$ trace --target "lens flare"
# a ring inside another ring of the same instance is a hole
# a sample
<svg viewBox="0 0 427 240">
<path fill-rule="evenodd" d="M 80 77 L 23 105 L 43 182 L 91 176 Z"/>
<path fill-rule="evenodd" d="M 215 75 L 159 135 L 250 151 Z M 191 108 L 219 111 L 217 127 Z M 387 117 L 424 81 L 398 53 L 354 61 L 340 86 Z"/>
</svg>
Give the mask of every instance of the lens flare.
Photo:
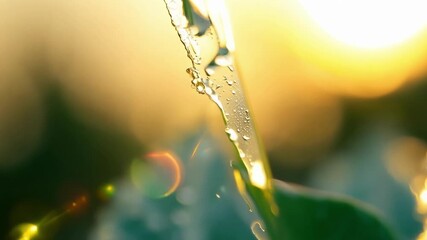
<svg viewBox="0 0 427 240">
<path fill-rule="evenodd" d="M 170 153 L 168 152 L 154 152 L 146 155 L 144 160 L 137 159 L 132 162 L 131 169 L 131 177 L 132 181 L 137 188 L 142 191 L 143 194 L 154 198 L 161 198 L 166 197 L 174 193 L 180 184 L 182 179 L 182 172 L 181 161 Z"/>
<path fill-rule="evenodd" d="M 21 224 L 16 227 L 14 231 L 18 236 L 17 240 L 29 240 L 33 239 L 37 236 L 39 232 L 39 228 L 37 225 L 30 223 L 24 223 L 26 224 Z"/>
<path fill-rule="evenodd" d="M 114 185 L 112 184 L 106 184 L 100 188 L 98 192 L 98 196 L 103 200 L 107 200 L 111 198 L 116 193 L 116 189 Z"/>
</svg>

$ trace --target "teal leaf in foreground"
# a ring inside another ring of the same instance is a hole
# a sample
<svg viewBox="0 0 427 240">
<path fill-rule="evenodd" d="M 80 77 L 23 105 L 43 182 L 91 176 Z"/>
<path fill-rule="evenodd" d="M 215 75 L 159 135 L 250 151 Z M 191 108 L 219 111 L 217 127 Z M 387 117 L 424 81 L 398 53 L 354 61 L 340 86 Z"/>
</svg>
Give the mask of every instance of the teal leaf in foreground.
<svg viewBox="0 0 427 240">
<path fill-rule="evenodd" d="M 276 189 L 275 198 L 280 212 L 280 216 L 276 218 L 276 229 L 280 232 L 274 236 L 280 236 L 279 239 L 290 240 L 327 240 L 390 240 L 396 238 L 389 228 L 375 212 L 363 204 L 354 200 L 345 197 L 333 196 L 320 192 L 284 183 L 276 180 L 274 183 Z"/>
</svg>

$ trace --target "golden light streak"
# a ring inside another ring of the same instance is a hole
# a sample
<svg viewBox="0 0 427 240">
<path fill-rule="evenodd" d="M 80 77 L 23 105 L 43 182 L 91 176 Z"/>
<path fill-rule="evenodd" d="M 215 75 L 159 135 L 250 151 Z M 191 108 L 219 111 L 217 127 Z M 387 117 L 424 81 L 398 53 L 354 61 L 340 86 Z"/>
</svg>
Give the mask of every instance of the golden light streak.
<svg viewBox="0 0 427 240">
<path fill-rule="evenodd" d="M 252 212 L 253 210 L 253 205 L 251 200 L 250 199 L 246 190 L 246 187 L 243 179 L 239 171 L 240 170 L 235 169 L 233 170 L 233 174 L 236 184 L 237 188 L 240 194 L 248 207 L 249 211 Z"/>
<path fill-rule="evenodd" d="M 191 155 L 190 160 L 194 159 L 195 156 L 198 151 L 199 148 L 203 138 L 201 138 L 195 146 L 193 150 Z"/>
<path fill-rule="evenodd" d="M 76 212 L 80 212 L 86 205 L 88 201 L 88 197 L 86 195 L 82 195 L 73 201 L 69 203 L 67 207 L 60 212 L 53 211 L 44 216 L 44 217 L 35 224 L 31 223 L 23 223 L 18 225 L 12 229 L 11 233 L 16 239 L 21 240 L 30 240 L 36 237 L 40 233 L 40 229 L 45 228 L 54 223 L 58 221 L 65 216 Z M 113 194 L 115 191 L 115 186 L 109 184 L 101 188 L 109 194 Z"/>
<path fill-rule="evenodd" d="M 61 212 L 57 213 L 58 212 L 52 212 L 46 215 L 38 224 L 39 227 L 48 225 L 54 223 L 69 214 L 80 211 L 87 203 L 87 198 L 86 196 L 82 196 L 69 203 L 67 208 Z"/>
<path fill-rule="evenodd" d="M 38 226 L 34 224 L 22 224 L 17 227 L 18 231 L 19 231 L 23 233 L 19 236 L 18 240 L 30 240 L 37 236 L 39 231 Z"/>
</svg>

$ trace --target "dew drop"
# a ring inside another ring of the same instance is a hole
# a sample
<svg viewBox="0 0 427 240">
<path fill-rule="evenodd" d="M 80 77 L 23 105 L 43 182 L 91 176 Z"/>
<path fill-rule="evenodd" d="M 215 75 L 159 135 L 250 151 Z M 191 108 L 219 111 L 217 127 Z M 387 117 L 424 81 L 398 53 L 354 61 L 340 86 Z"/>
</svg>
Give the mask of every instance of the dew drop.
<svg viewBox="0 0 427 240">
<path fill-rule="evenodd" d="M 215 74 L 215 69 L 211 67 L 207 67 L 205 70 L 206 74 L 209 76 L 211 76 Z"/>
<path fill-rule="evenodd" d="M 221 197 L 217 192 L 216 196 L 219 200 Z"/>
<path fill-rule="evenodd" d="M 205 91 L 205 87 L 203 83 L 199 82 L 196 84 L 196 90 L 199 94 L 203 94 L 205 93 L 204 89 Z"/>
<path fill-rule="evenodd" d="M 228 68 L 232 73 L 234 71 L 234 67 L 231 65 L 229 65 Z"/>
<path fill-rule="evenodd" d="M 250 137 L 245 135 L 244 134 L 242 138 L 246 141 L 250 140 Z"/>
<path fill-rule="evenodd" d="M 230 128 L 226 128 L 225 131 L 228 135 L 230 140 L 233 141 L 237 141 L 238 139 L 238 135 L 234 130 Z"/>
<path fill-rule="evenodd" d="M 226 81 L 229 86 L 232 86 L 233 85 L 233 81 L 229 80 Z"/>
</svg>

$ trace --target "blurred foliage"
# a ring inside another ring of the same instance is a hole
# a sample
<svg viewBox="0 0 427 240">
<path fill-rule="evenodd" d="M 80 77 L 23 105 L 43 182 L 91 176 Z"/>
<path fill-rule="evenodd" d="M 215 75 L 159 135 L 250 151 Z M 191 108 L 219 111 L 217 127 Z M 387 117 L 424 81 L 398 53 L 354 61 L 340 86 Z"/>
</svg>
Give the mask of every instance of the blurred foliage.
<svg viewBox="0 0 427 240">
<path fill-rule="evenodd" d="M 117 133 L 111 129 L 88 126 L 77 119 L 58 89 L 52 88 L 45 92 L 46 114 L 47 123 L 42 141 L 36 153 L 19 166 L 1 173 L 1 212 L 5 213 L 1 220 L 2 235 L 6 235 L 14 226 L 23 222 L 34 222 L 40 220 L 48 213 L 61 208 L 77 196 L 83 194 L 89 197 L 89 204 L 83 213 L 63 219 L 41 230 L 39 239 L 75 239 L 90 235 L 92 239 L 104 239 L 102 234 L 103 224 L 114 227 L 108 236 L 113 239 L 132 239 L 145 236 L 151 239 L 247 239 L 253 237 L 249 227 L 256 215 L 250 214 L 235 188 L 229 166 L 223 162 L 225 158 L 216 144 L 205 136 L 200 152 L 199 160 L 193 162 L 188 158 L 199 138 L 188 138 L 173 147 L 179 156 L 183 156 L 186 173 L 185 181 L 178 192 L 167 198 L 156 200 L 144 197 L 128 183 L 119 183 L 111 204 L 107 205 L 93 194 L 105 183 L 125 176 L 130 160 L 143 153 L 142 147 L 129 136 Z M 324 198 L 317 194 L 296 191 L 292 188 L 284 188 L 279 186 L 276 197 L 282 216 L 277 220 L 279 232 L 290 239 L 330 239 L 351 239 L 348 234 L 366 239 L 392 239 L 387 230 L 375 217 L 355 204 L 335 199 Z M 196 189 L 192 196 L 198 199 L 194 205 L 188 206 L 178 201 L 179 191 L 189 187 Z M 164 223 L 158 232 L 153 230 L 153 223 L 159 222 L 159 215 Z M 221 194 L 220 205 L 216 196 L 216 192 Z M 132 206 L 129 202 L 131 198 L 137 205 Z M 236 210 L 236 201 L 241 203 Z"/>
<path fill-rule="evenodd" d="M 427 105 L 427 83 L 426 79 L 420 79 L 404 86 L 400 90 L 388 95 L 378 98 L 367 99 L 355 98 L 342 98 L 341 101 L 343 108 L 343 122 L 339 133 L 334 142 L 334 146 L 321 156 L 315 156 L 318 161 L 312 161 L 316 163 L 297 168 L 290 165 L 284 165 L 281 159 L 288 158 L 287 153 L 279 151 L 269 155 L 274 176 L 283 180 L 298 183 L 305 183 L 310 176 L 312 170 L 324 164 L 332 153 L 350 148 L 356 138 L 361 137 L 365 130 L 370 131 L 368 128 L 375 125 L 387 126 L 392 130 L 427 141 L 427 111 L 423 111 Z M 290 159 L 289 161 L 297 161 L 297 159 Z"/>
<path fill-rule="evenodd" d="M 337 139 L 336 149 L 342 148 L 356 136 L 365 125 L 372 123 L 389 124 L 395 129 L 403 131 L 407 134 L 427 141 L 427 112 L 422 110 L 427 104 L 427 83 L 424 78 L 423 81 L 419 81 L 408 84 L 398 91 L 384 97 L 364 100 L 358 99 L 344 99 L 345 113 L 344 125 L 341 132 L 340 138 Z"/>
<path fill-rule="evenodd" d="M 109 129 L 97 129 L 86 125 L 77 119 L 66 102 L 58 89 L 52 88 L 45 92 L 46 117 L 47 121 L 42 140 L 37 151 L 33 154 L 20 165 L 11 169 L 0 169 L 0 211 L 3 215 L 0 219 L 0 236 L 6 236 L 11 229 L 16 225 L 23 222 L 33 222 L 41 219 L 48 213 L 62 208 L 75 198 L 83 194 L 95 193 L 99 186 L 124 173 L 126 165 L 123 163 L 142 152 L 141 146 L 130 137 Z M 65 224 L 56 234 L 55 226 L 41 238 L 46 239 L 50 235 L 63 237 L 53 239 L 81 239 L 81 233 L 87 231 L 93 223 L 93 214 L 98 204 L 97 198 L 89 198 L 91 208 L 87 210 L 92 214 L 87 214 L 69 224 Z"/>
</svg>

